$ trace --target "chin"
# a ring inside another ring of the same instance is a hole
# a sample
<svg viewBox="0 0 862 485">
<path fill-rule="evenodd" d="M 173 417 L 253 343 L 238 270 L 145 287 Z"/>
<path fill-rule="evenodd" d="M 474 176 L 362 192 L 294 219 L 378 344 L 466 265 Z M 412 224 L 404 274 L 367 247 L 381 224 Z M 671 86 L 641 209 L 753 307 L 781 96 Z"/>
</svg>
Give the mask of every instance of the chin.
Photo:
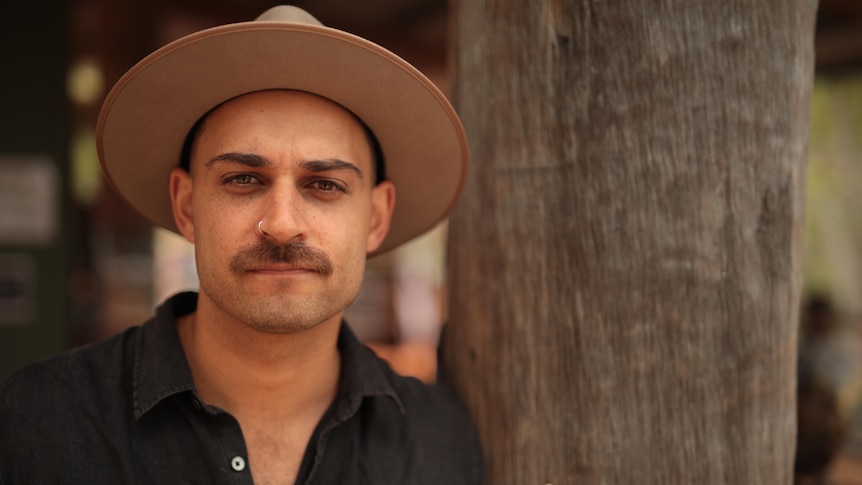
<svg viewBox="0 0 862 485">
<path fill-rule="evenodd" d="M 339 313 L 337 312 L 321 311 L 321 307 L 305 299 L 301 302 L 285 301 L 271 302 L 261 301 L 252 308 L 246 307 L 239 312 L 238 319 L 248 327 L 262 333 L 282 335 L 298 333 L 313 329 L 330 320 Z"/>
</svg>

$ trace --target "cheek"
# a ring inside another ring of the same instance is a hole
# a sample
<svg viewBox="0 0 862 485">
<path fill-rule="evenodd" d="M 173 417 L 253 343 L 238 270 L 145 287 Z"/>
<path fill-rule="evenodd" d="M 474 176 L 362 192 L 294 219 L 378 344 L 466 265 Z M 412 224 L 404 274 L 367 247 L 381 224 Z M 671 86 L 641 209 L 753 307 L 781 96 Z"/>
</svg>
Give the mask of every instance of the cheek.
<svg viewBox="0 0 862 485">
<path fill-rule="evenodd" d="M 350 295 L 351 299 L 355 299 L 361 288 L 364 279 L 366 267 L 365 262 L 365 254 L 363 251 L 362 254 L 354 254 L 346 261 L 346 265 L 342 269 L 342 275 L 343 281 L 342 286 L 346 295 Z"/>
<path fill-rule="evenodd" d="M 364 274 L 366 257 L 366 245 L 368 230 L 366 223 L 359 223 L 359 219 L 354 219 L 353 224 L 349 226 L 341 225 L 333 234 L 338 236 L 337 241 L 334 245 L 330 246 L 331 250 L 330 255 L 335 265 L 341 269 L 345 280 L 352 284 L 360 284 Z"/>
<path fill-rule="evenodd" d="M 210 198 L 204 201 L 202 197 L 200 202 L 194 207 L 195 213 L 194 220 L 195 252 L 199 267 L 204 265 L 212 269 L 216 266 L 225 266 L 235 250 L 234 246 L 246 240 L 248 235 L 244 237 L 243 233 L 250 233 L 252 225 L 244 224 L 240 217 L 236 217 L 236 211 L 219 203 L 217 199 Z"/>
<path fill-rule="evenodd" d="M 244 209 L 242 205 L 221 194 L 200 192 L 193 200 L 193 209 L 196 239 L 204 238 L 210 244 L 220 239 L 225 240 L 232 240 L 244 232 L 253 232 L 256 222 L 252 223 L 243 213 Z"/>
<path fill-rule="evenodd" d="M 338 246 L 340 252 L 345 253 L 349 252 L 354 255 L 358 251 L 364 258 L 366 246 L 371 225 L 371 209 L 369 203 L 356 201 L 350 203 L 357 205 L 345 207 L 340 207 L 335 210 L 317 213 L 308 219 L 308 228 L 312 235 L 318 231 L 320 236 L 328 239 L 332 247 Z"/>
<path fill-rule="evenodd" d="M 364 271 L 366 254 L 365 249 L 364 240 L 360 241 L 362 234 L 357 232 L 348 238 L 344 238 L 337 246 L 331 254 L 335 264 L 350 274 L 360 274 Z"/>
</svg>

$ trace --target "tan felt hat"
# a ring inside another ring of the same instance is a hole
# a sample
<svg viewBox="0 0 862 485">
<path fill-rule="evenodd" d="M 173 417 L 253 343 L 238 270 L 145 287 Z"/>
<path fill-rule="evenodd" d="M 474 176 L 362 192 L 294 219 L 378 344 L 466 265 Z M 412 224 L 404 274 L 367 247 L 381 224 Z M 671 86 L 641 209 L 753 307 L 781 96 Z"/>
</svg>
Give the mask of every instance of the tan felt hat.
<svg viewBox="0 0 862 485">
<path fill-rule="evenodd" d="M 253 21 L 223 25 L 191 34 L 165 45 L 133 66 L 113 87 L 102 106 L 96 129 L 97 148 L 104 173 L 115 189 L 149 221 L 178 233 L 172 214 L 168 183 L 170 170 L 178 165 L 184 140 L 197 120 L 222 102 L 247 93 L 270 89 L 295 89 L 317 94 L 340 104 L 363 120 L 377 137 L 385 159 L 387 178 L 396 185 L 397 195 L 391 230 L 376 254 L 383 253 L 434 227 L 450 213 L 463 187 L 467 172 L 468 148 L 463 127 L 453 107 L 433 83 L 410 64 L 379 45 L 346 32 L 326 27 L 305 11 L 291 6 L 274 7 Z"/>
</svg>

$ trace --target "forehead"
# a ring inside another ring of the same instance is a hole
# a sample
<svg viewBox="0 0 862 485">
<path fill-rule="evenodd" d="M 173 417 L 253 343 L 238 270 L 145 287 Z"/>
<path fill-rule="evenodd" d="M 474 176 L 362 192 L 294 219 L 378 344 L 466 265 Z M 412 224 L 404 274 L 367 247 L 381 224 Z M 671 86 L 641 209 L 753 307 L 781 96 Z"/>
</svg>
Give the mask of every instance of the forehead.
<svg viewBox="0 0 862 485">
<path fill-rule="evenodd" d="M 194 152 L 198 152 L 199 145 L 203 145 L 203 150 L 208 152 L 221 149 L 255 150 L 265 147 L 274 148 L 311 150 L 310 156 L 321 157 L 345 156 L 364 169 L 372 170 L 372 148 L 366 128 L 356 116 L 341 106 L 327 99 L 307 92 L 286 90 L 271 90 L 246 94 L 230 100 L 218 106 L 206 115 L 194 135 Z"/>
</svg>

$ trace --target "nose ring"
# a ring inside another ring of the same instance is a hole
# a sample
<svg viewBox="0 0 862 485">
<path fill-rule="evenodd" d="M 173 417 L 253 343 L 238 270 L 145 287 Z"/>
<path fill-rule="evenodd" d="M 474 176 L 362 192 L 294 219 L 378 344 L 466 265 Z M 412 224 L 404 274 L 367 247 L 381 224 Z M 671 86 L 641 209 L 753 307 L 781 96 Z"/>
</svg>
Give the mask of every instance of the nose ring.
<svg viewBox="0 0 862 485">
<path fill-rule="evenodd" d="M 257 226 L 257 229 L 261 236 L 268 236 L 268 232 L 267 234 L 262 228 L 262 226 L 263 220 L 260 220 Z"/>
</svg>

